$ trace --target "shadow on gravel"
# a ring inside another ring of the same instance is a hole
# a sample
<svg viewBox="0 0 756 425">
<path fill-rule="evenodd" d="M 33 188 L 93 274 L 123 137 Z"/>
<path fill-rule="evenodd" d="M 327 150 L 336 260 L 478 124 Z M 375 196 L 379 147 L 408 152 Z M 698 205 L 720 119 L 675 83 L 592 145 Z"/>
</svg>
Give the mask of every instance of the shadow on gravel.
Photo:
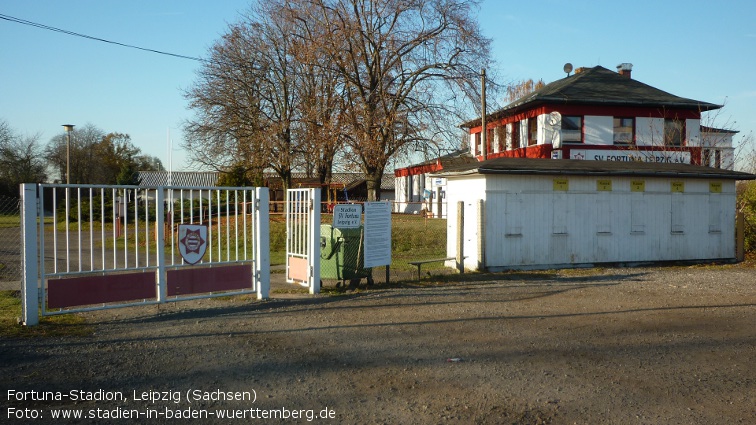
<svg viewBox="0 0 756 425">
<path fill-rule="evenodd" d="M 207 319 L 248 314 L 259 316 L 285 313 L 296 313 L 317 307 L 319 311 L 337 310 L 342 311 L 388 308 L 400 306 L 404 307 L 474 303 L 503 303 L 523 301 L 553 296 L 580 289 L 616 286 L 628 281 L 639 281 L 648 273 L 566 276 L 555 273 L 533 272 L 507 273 L 475 273 L 444 275 L 442 279 L 422 282 L 400 282 L 348 288 L 324 288 L 324 295 L 314 296 L 303 294 L 294 298 L 272 298 L 264 301 L 250 300 L 246 302 L 231 298 L 232 305 L 193 307 L 182 307 L 183 301 L 148 307 L 152 312 L 136 317 L 97 321 L 102 324 L 150 323 L 172 321 Z M 465 298 L 470 295 L 485 294 L 492 289 L 519 289 L 516 291 L 496 294 L 484 299 L 477 297 L 472 301 Z M 378 299 L 374 304 L 345 304 L 344 301 L 363 298 Z M 215 302 L 224 302 L 215 298 Z M 440 296 L 445 300 L 437 300 Z"/>
<path fill-rule="evenodd" d="M 226 328 L 215 331 L 187 333 L 178 335 L 145 336 L 133 338 L 116 338 L 100 341 L 109 344 L 139 343 L 168 340 L 191 340 L 200 338 L 227 337 L 250 337 L 264 335 L 292 335 L 316 331 L 329 330 L 363 329 L 370 330 L 385 328 L 412 326 L 423 327 L 464 323 L 477 323 L 486 324 L 512 321 L 561 319 L 579 317 L 609 317 L 628 314 L 685 311 L 737 308 L 754 308 L 756 304 L 732 304 L 730 305 L 709 305 L 662 307 L 595 311 L 591 312 L 523 315 L 499 315 L 411 321 L 393 321 L 314 326 L 293 326 L 282 329 L 264 329 L 232 330 Z M 170 320 L 196 320 L 204 317 L 222 319 L 222 315 L 233 315 L 240 312 L 248 312 L 248 308 L 202 310 L 158 316 L 153 318 L 118 321 L 115 323 L 146 323 Z M 78 339 L 69 341 L 57 341 L 50 343 L 34 344 L 38 347 L 71 347 L 89 345 L 91 341 Z M 18 340 L 19 344 L 12 343 L 7 345 L 14 351 L 24 348 L 23 340 Z M 237 320 L 251 317 L 242 317 L 236 316 Z"/>
</svg>

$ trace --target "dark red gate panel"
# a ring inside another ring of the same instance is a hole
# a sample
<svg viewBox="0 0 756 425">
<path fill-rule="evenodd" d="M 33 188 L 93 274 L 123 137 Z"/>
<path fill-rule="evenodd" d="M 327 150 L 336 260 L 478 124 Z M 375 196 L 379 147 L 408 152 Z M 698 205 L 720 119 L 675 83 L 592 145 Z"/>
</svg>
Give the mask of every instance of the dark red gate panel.
<svg viewBox="0 0 756 425">
<path fill-rule="evenodd" d="M 250 265 L 233 265 L 231 266 L 208 267 L 198 268 L 184 268 L 167 271 L 167 292 L 168 296 L 173 296 L 214 292 L 247 289 L 252 289 L 252 271 Z"/>
<path fill-rule="evenodd" d="M 141 272 L 137 273 L 111 274 L 104 276 L 91 276 L 55 279 L 49 279 L 47 286 L 47 308 L 63 308 L 88 305 L 149 299 L 156 299 L 156 278 L 154 272 Z"/>
</svg>

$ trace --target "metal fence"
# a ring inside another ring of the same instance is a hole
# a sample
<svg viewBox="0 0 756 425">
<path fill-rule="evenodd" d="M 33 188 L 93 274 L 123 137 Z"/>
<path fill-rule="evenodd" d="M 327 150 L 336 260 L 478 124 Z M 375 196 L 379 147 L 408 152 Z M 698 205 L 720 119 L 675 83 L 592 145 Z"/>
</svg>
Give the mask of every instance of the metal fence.
<svg viewBox="0 0 756 425">
<path fill-rule="evenodd" d="M 333 214 L 323 213 L 321 217 L 321 279 L 324 286 L 354 285 L 360 283 L 379 283 L 387 281 L 413 280 L 418 278 L 417 267 L 410 264 L 410 262 L 445 258 L 447 253 L 447 220 L 429 213 L 425 214 L 420 209 L 417 213 L 391 214 L 391 263 L 387 275 L 385 267 L 364 268 L 364 232 L 362 227 L 351 229 L 341 229 L 333 226 Z M 423 275 L 445 273 L 454 270 L 444 265 L 444 261 L 436 261 L 423 265 Z"/>
<path fill-rule="evenodd" d="M 267 298 L 269 282 L 267 188 L 101 186 L 97 185 L 23 185 L 22 212 L 21 222 L 24 254 L 24 304 L 36 314 L 35 302 L 38 297 L 43 315 L 173 301 L 195 298 L 257 292 L 259 298 Z M 35 324 L 36 315 L 29 315 L 28 322 Z M 42 295 L 37 297 L 37 287 Z"/>
<path fill-rule="evenodd" d="M 417 277 L 416 270 L 408 261 L 433 259 L 446 256 L 446 219 L 423 213 L 421 208 L 416 208 L 417 213 L 392 214 L 392 262 L 389 279 L 395 280 Z M 329 234 L 325 248 L 322 252 L 321 271 L 325 285 L 348 283 L 353 280 L 366 281 L 385 282 L 386 276 L 384 269 L 366 270 L 361 266 L 362 246 L 361 232 L 348 231 L 344 232 L 337 231 L 335 235 Z M 120 267 L 153 264 L 156 251 L 150 241 L 150 233 L 155 232 L 154 224 L 146 224 L 142 221 L 134 222 L 130 217 L 116 239 L 131 239 L 129 250 L 122 246 L 113 246 L 113 228 L 107 226 L 105 238 L 108 243 L 106 263 L 110 266 L 116 262 Z M 0 282 L 13 282 L 17 286 L 21 276 L 19 199 L 0 198 L 0 245 Z M 285 227 L 281 216 L 271 213 L 271 245 L 273 265 L 283 264 L 285 260 Z M 176 192 L 176 197 L 193 198 L 196 205 L 190 208 L 188 204 L 177 203 L 176 216 L 182 214 L 194 220 L 204 221 L 208 205 L 207 196 L 187 190 L 183 193 Z M 79 271 L 78 233 L 68 236 L 76 252 L 69 257 L 57 257 L 58 250 L 50 252 L 48 258 L 49 267 Z M 96 253 L 97 257 L 90 261 L 90 249 L 85 242 L 82 268 L 87 271 L 91 266 L 102 267 L 102 252 Z M 213 236 L 214 246 L 207 255 L 208 262 L 211 255 L 217 260 L 219 255 L 233 255 L 236 259 L 236 252 L 218 252 L 218 236 L 225 236 L 217 231 Z M 331 225 L 333 205 L 322 203 L 322 224 Z M 102 238 L 101 229 L 93 228 L 93 239 L 89 235 L 89 229 L 83 233 L 84 241 Z M 428 271 L 435 274 L 445 268 L 441 262 L 422 267 Z M 174 233 L 167 233 L 167 245 L 176 246 Z M 217 215 L 217 207 L 226 208 L 214 199 L 212 203 L 213 215 Z M 175 252 L 170 251 L 170 265 L 180 260 Z M 74 227 L 61 225 L 57 237 L 66 238 L 63 229 Z M 84 202 L 84 216 L 89 215 L 89 203 Z M 54 214 L 49 203 L 46 207 L 49 215 Z M 235 230 L 237 226 L 223 226 L 225 230 Z M 55 220 L 63 220 L 64 214 L 59 217 L 56 211 Z M 107 205 L 108 210 L 112 215 L 112 205 Z M 246 252 L 248 248 L 241 247 L 241 253 Z M 101 209 L 96 202 L 92 208 Z M 101 251 L 105 245 L 97 244 Z M 78 211 L 74 202 L 74 212 Z M 283 212 L 284 208 L 280 206 L 279 211 Z M 234 240 L 238 234 L 233 233 Z M 200 207 L 200 197 L 203 203 Z"/>
<path fill-rule="evenodd" d="M 21 269 L 21 243 L 20 220 L 20 200 L 16 198 L 0 197 L 0 282 L 12 282 L 15 284 L 14 289 L 20 289 Z"/>
</svg>

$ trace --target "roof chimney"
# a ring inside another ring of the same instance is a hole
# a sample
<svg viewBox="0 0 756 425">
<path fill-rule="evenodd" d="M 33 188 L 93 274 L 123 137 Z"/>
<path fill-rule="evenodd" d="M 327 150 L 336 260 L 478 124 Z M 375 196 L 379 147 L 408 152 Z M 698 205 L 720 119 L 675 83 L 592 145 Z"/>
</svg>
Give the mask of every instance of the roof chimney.
<svg viewBox="0 0 756 425">
<path fill-rule="evenodd" d="M 618 65 L 617 66 L 618 72 L 619 74 L 628 78 L 631 78 L 632 66 L 634 66 L 630 63 L 622 63 Z"/>
</svg>

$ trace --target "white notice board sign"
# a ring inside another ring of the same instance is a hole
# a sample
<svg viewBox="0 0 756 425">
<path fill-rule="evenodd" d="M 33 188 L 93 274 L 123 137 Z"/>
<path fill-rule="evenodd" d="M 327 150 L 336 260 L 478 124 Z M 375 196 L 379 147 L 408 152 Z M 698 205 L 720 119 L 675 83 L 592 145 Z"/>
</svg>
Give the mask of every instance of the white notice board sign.
<svg viewBox="0 0 756 425">
<path fill-rule="evenodd" d="M 334 206 L 333 215 L 333 227 L 341 229 L 350 228 L 359 228 L 361 223 L 362 207 L 360 204 L 338 204 Z"/>
<path fill-rule="evenodd" d="M 364 240 L 364 266 L 366 268 L 386 265 L 390 265 L 391 261 L 391 208 L 389 202 L 366 202 L 365 207 Z"/>
</svg>

